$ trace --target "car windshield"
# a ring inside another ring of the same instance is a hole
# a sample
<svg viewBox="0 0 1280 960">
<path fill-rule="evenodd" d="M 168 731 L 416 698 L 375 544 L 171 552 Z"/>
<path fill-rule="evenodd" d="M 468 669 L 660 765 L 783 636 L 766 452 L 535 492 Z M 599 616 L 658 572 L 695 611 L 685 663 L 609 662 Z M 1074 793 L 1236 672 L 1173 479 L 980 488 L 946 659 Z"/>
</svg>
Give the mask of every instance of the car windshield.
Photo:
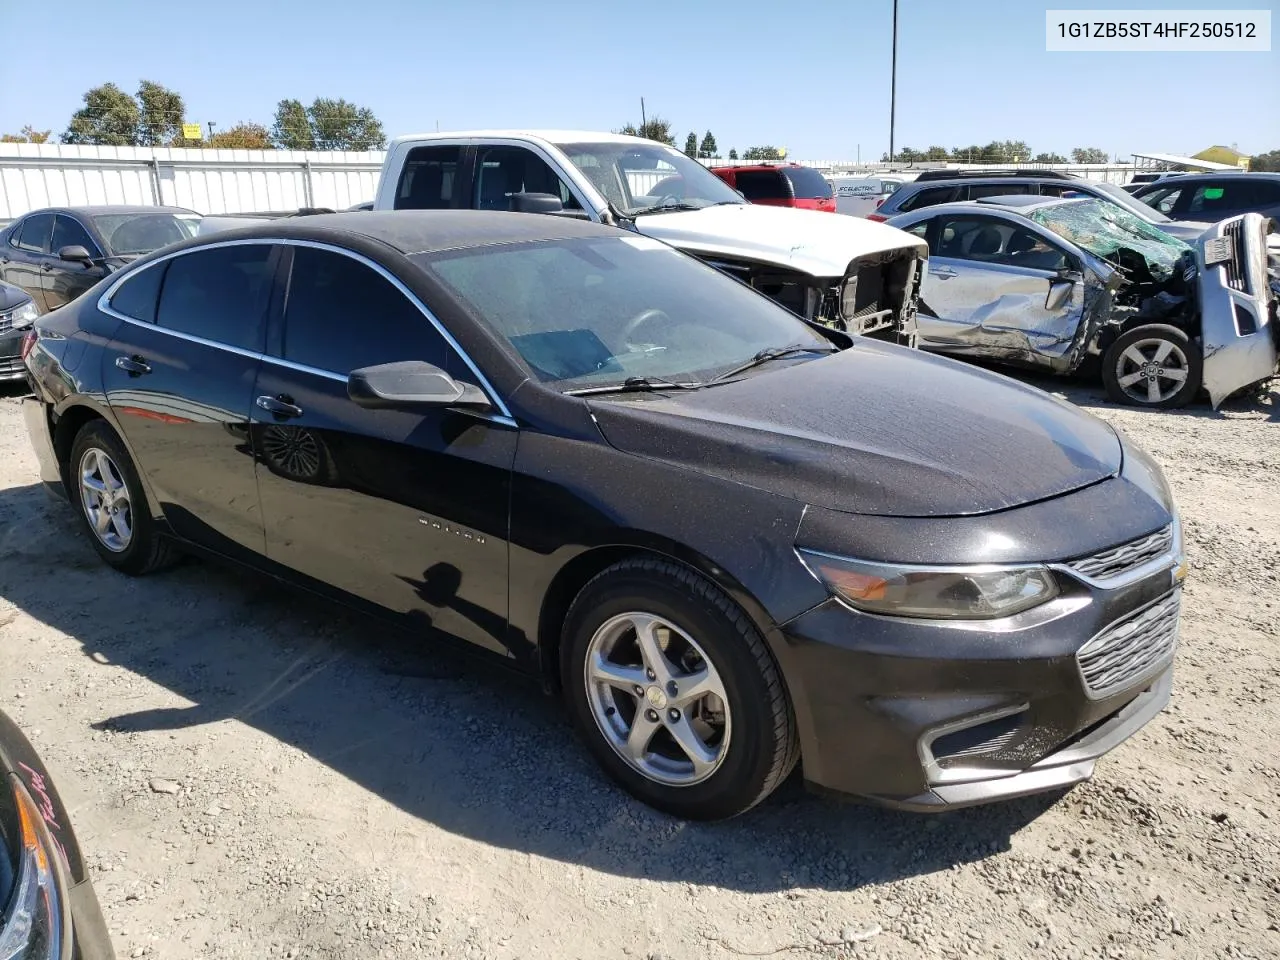
<svg viewBox="0 0 1280 960">
<path fill-rule="evenodd" d="M 1029 218 L 1090 253 L 1110 262 L 1116 262 L 1120 250 L 1132 250 L 1144 258 L 1153 277 L 1158 280 L 1166 279 L 1172 275 L 1178 263 L 1189 248 L 1187 244 L 1167 234 L 1115 205 L 1101 199 L 1088 199 L 1052 204 L 1030 211 Z"/>
<path fill-rule="evenodd" d="M 740 195 L 699 163 L 674 148 L 655 142 L 638 143 L 615 142 L 611 143 L 571 143 L 558 145 L 574 165 L 613 206 L 626 215 L 659 212 L 663 209 L 696 209 L 719 204 L 741 204 L 746 202 Z"/>
<path fill-rule="evenodd" d="M 94 223 L 106 242 L 111 255 L 122 256 L 142 255 L 163 247 L 189 238 L 197 234 L 201 217 L 194 213 L 145 213 L 99 215 L 93 218 Z"/>
<path fill-rule="evenodd" d="M 415 262 L 445 282 L 495 334 L 509 342 L 539 379 L 564 391 L 621 384 L 634 378 L 698 384 L 742 365 L 764 351 L 782 348 L 832 350 L 832 343 L 776 303 L 726 275 L 655 240 L 640 235 L 506 244 L 415 256 Z"/>
<path fill-rule="evenodd" d="M 1113 184 L 1097 182 L 1091 184 L 1094 188 L 1103 193 L 1114 202 L 1139 218 L 1149 223 L 1167 223 L 1171 222 L 1170 218 L 1154 208 L 1139 200 L 1123 189 Z"/>
</svg>

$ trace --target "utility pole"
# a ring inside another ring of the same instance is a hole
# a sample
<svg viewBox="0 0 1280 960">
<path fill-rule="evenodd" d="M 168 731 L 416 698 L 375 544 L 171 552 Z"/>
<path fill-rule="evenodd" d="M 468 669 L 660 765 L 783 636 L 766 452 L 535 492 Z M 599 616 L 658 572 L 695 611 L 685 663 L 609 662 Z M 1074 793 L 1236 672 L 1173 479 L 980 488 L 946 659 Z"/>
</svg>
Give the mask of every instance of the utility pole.
<svg viewBox="0 0 1280 960">
<path fill-rule="evenodd" d="M 891 95 L 890 118 L 889 161 L 893 162 L 895 153 L 894 145 L 896 99 L 896 70 L 898 27 L 898 0 L 893 0 L 892 54 L 891 67 Z"/>
<path fill-rule="evenodd" d="M 207 123 L 210 140 L 214 135 L 214 131 L 215 123 L 211 121 Z"/>
<path fill-rule="evenodd" d="M 645 110 L 645 102 L 643 97 L 641 97 L 640 100 L 642 119 L 641 131 L 643 132 L 644 128 L 647 126 L 647 122 Z"/>
</svg>

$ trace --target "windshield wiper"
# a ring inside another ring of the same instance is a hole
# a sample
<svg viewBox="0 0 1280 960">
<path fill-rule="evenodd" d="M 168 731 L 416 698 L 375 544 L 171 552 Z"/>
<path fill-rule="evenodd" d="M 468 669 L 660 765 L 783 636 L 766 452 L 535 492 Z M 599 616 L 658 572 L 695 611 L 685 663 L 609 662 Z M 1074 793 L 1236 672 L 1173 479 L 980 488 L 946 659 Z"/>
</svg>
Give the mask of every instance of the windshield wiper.
<svg viewBox="0 0 1280 960">
<path fill-rule="evenodd" d="M 829 353 L 838 352 L 838 348 L 834 346 L 827 348 L 817 345 L 795 344 L 789 346 L 766 348 L 758 352 L 749 360 L 707 381 L 708 385 L 717 383 L 753 368 L 775 360 L 804 353 Z"/>
<path fill-rule="evenodd" d="M 625 214 L 631 219 L 648 214 L 697 210 L 702 209 L 704 205 L 700 204 L 692 204 L 683 200 L 677 200 L 671 201 L 665 200 L 647 207 L 642 207 Z"/>
<path fill-rule="evenodd" d="M 648 377 L 631 377 L 618 384 L 612 384 L 566 391 L 566 395 L 575 396 L 595 395 L 611 393 L 648 392 L 668 389 L 691 390 L 700 388 L 704 384 L 698 383 L 681 383 L 655 376 Z"/>
</svg>

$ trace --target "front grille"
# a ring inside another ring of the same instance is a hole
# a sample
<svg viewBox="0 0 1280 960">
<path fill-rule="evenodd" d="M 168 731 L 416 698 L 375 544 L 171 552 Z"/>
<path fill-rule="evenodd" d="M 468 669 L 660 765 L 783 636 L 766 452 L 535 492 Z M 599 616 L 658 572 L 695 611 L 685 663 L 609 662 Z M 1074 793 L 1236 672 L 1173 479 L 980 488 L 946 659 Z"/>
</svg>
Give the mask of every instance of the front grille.
<svg viewBox="0 0 1280 960">
<path fill-rule="evenodd" d="M 940 766 L 944 768 L 961 765 L 963 761 L 976 757 L 995 753 L 1006 747 L 1025 731 L 1026 709 L 1016 713 L 941 736 L 932 742 L 931 751 Z"/>
<path fill-rule="evenodd" d="M 1226 225 L 1224 229 L 1224 237 L 1231 239 L 1232 257 L 1223 263 L 1223 267 L 1227 284 L 1230 288 L 1248 294 L 1249 290 L 1244 233 L 1244 219 L 1238 219 Z"/>
<path fill-rule="evenodd" d="M 16 356 L 12 357 L 8 357 L 0 356 L 0 376 L 9 376 L 23 373 L 25 369 L 21 358 Z"/>
<path fill-rule="evenodd" d="M 0 333 L 7 332 L 12 328 L 13 320 L 13 316 L 12 312 L 7 314 L 0 314 Z"/>
<path fill-rule="evenodd" d="M 1118 577 L 1168 552 L 1172 546 L 1173 530 L 1172 525 L 1148 536 L 1086 558 L 1068 562 L 1067 567 L 1078 574 L 1096 580 L 1103 581 Z"/>
<path fill-rule="evenodd" d="M 1181 591 L 1176 590 L 1123 620 L 1110 626 L 1087 642 L 1077 653 L 1077 661 L 1086 686 L 1091 695 L 1098 696 L 1118 689 L 1143 676 L 1171 655 L 1177 640 Z"/>
</svg>

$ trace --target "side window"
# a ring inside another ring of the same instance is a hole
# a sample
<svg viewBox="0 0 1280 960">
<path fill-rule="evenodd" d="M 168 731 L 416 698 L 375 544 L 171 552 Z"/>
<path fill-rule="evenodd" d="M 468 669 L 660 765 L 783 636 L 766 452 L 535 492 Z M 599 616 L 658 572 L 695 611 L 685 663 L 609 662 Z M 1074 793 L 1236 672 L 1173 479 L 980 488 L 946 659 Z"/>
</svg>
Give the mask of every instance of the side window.
<svg viewBox="0 0 1280 960">
<path fill-rule="evenodd" d="M 974 184 L 969 186 L 967 199 L 975 200 L 987 197 L 1017 195 L 1035 193 L 1035 185 L 1024 182 L 1010 182 L 1008 183 L 984 184 Z"/>
<path fill-rule="evenodd" d="M 793 196 L 788 184 L 780 171 L 768 170 L 743 170 L 736 173 L 736 187 L 750 201 L 755 202 L 761 200 L 789 200 Z"/>
<path fill-rule="evenodd" d="M 940 188 L 930 188 L 922 190 L 913 196 L 907 197 L 902 203 L 900 210 L 908 211 L 948 202 L 956 192 L 956 187 L 942 187 Z"/>
<path fill-rule="evenodd" d="M 1033 232 L 993 218 L 969 216 L 942 219 L 937 238 L 937 255 L 956 259 L 1050 271 L 1057 270 L 1067 266 L 1067 256 L 1061 249 L 1052 245 Z"/>
<path fill-rule="evenodd" d="M 23 224 L 18 244 L 19 248 L 25 251 L 35 253 L 48 253 L 54 218 L 53 214 L 40 214 L 28 218 Z"/>
<path fill-rule="evenodd" d="M 83 246 L 92 256 L 97 257 L 101 255 L 98 248 L 83 225 L 74 219 L 64 215 L 57 215 L 55 222 L 50 247 L 50 251 L 55 254 L 66 246 Z"/>
<path fill-rule="evenodd" d="M 271 284 L 272 247 L 268 244 L 246 244 L 198 250 L 175 257 L 170 262 L 162 284 L 156 316 L 157 326 L 257 353 L 263 349 L 265 334 L 265 319 Z"/>
<path fill-rule="evenodd" d="M 481 149 L 477 160 L 472 207 L 482 210 L 510 210 L 510 195 L 518 193 L 543 193 L 559 197 L 565 209 L 582 209 L 567 186 L 542 158 L 526 148 L 505 146 Z"/>
<path fill-rule="evenodd" d="M 169 264 L 168 261 L 138 270 L 126 279 L 110 298 L 109 305 L 112 310 L 127 317 L 149 323 L 156 323 L 157 303 L 163 278 Z"/>
<path fill-rule="evenodd" d="M 1260 206 L 1267 206 L 1280 203 L 1280 180 L 1260 178 L 1251 184 L 1253 191 L 1253 203 Z"/>
<path fill-rule="evenodd" d="M 1039 195 L 1059 197 L 1076 192 L 1076 188 L 1071 183 L 1041 183 L 1039 186 Z"/>
<path fill-rule="evenodd" d="M 398 361 L 421 360 L 446 368 L 449 347 L 425 315 L 390 281 L 362 262 L 340 253 L 301 246 L 295 250 L 285 310 L 283 359 L 317 369 L 344 375 L 360 367 Z"/>
<path fill-rule="evenodd" d="M 395 200 L 395 209 L 447 209 L 453 206 L 454 185 L 459 166 L 461 148 L 457 146 L 441 146 L 437 147 L 420 147 L 410 150 L 399 183 Z"/>
<path fill-rule="evenodd" d="M 905 232 L 923 240 L 927 239 L 927 234 L 931 221 L 927 219 L 909 227 L 904 228 Z M 934 252 L 931 247 L 931 254 Z"/>
<path fill-rule="evenodd" d="M 1177 203 L 1182 190 L 1181 186 L 1154 190 L 1143 194 L 1139 199 L 1160 212 L 1167 215 L 1171 213 Z"/>
<path fill-rule="evenodd" d="M 1212 214 L 1221 212 L 1224 216 L 1229 212 L 1249 205 L 1250 186 L 1242 181 L 1225 181 L 1210 181 L 1196 185 L 1190 189 L 1190 197 L 1185 211 L 1189 214 Z"/>
</svg>

